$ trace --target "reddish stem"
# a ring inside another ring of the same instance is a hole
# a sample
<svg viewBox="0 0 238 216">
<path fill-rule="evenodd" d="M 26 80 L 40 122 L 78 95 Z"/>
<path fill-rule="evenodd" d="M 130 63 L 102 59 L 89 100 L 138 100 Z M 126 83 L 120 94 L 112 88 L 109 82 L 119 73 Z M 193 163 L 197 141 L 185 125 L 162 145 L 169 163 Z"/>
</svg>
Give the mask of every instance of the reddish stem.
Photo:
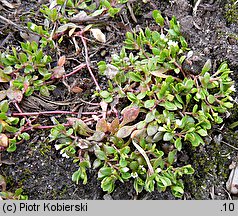
<svg viewBox="0 0 238 216">
<path fill-rule="evenodd" d="M 173 63 L 178 69 L 179 67 L 179 69 L 182 73 L 184 77 L 187 77 L 184 71 L 183 72 L 183 68 L 175 61 Z M 169 59 L 172 60 L 171 56 Z"/>
<path fill-rule="evenodd" d="M 34 112 L 18 113 L 12 113 L 12 116 L 35 116 L 40 115 L 55 114 L 78 114 L 77 112 L 67 111 L 44 111 L 42 112 Z"/>
<path fill-rule="evenodd" d="M 70 76 L 76 73 L 86 66 L 87 65 L 83 63 L 79 65 L 76 69 L 69 73 L 64 75 L 63 78 L 69 77 Z"/>
<path fill-rule="evenodd" d="M 55 114 L 78 114 L 78 112 L 66 111 L 62 111 L 56 110 L 58 111 L 50 111 L 34 112 L 18 113 L 12 113 L 12 116 L 30 116 L 45 115 L 52 114 L 50 115 Z M 96 115 L 99 113 L 97 112 L 83 112 L 80 114 L 85 115 Z"/>
<path fill-rule="evenodd" d="M 14 104 L 19 113 L 23 113 L 17 102 L 14 102 Z M 31 125 L 31 121 L 24 115 L 22 115 L 25 119 L 28 124 Z"/>
</svg>

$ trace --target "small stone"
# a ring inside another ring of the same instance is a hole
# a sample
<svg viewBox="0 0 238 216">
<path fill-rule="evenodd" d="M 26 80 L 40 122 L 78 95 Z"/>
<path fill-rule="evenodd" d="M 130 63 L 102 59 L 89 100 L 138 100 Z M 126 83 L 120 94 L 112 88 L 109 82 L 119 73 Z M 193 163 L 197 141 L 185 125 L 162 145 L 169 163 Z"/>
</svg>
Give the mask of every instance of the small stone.
<svg viewBox="0 0 238 216">
<path fill-rule="evenodd" d="M 103 197 L 104 200 L 113 200 L 112 196 L 109 194 L 105 194 Z"/>
</svg>

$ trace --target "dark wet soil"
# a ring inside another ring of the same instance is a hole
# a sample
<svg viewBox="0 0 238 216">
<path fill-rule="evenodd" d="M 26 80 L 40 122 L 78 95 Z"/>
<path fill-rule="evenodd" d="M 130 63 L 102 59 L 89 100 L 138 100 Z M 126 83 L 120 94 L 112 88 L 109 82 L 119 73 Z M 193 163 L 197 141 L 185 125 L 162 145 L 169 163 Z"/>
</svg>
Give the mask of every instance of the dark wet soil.
<svg viewBox="0 0 238 216">
<path fill-rule="evenodd" d="M 7 178 L 7 190 L 12 191 L 22 186 L 25 195 L 26 193 L 30 199 L 119 199 L 175 199 L 172 195 L 169 190 L 163 193 L 155 192 L 151 193 L 143 192 L 137 196 L 136 195 L 131 182 L 123 183 L 117 183 L 115 191 L 109 195 L 104 193 L 100 187 L 100 183 L 97 179 L 97 173 L 93 170 L 89 170 L 88 175 L 88 183 L 84 186 L 81 182 L 77 185 L 71 181 L 71 175 L 78 168 L 71 160 L 64 158 L 55 150 L 54 145 L 46 142 L 50 131 L 33 131 L 31 141 L 23 143 L 17 146 L 17 150 L 13 153 L 1 152 L 2 156 L 2 160 L 8 160 L 15 163 L 11 165 L 3 163 L 0 167 L 0 174 Z M 97 49 L 94 47 L 90 47 L 91 60 L 94 66 L 94 72 L 98 71 L 95 63 L 103 59 L 109 60 L 110 54 L 118 52 L 122 44 L 125 32 L 133 28 L 149 26 L 154 26 L 149 12 L 153 10 L 155 6 L 161 11 L 163 15 L 169 17 L 176 16 L 182 27 L 182 31 L 189 44 L 189 46 L 202 60 L 210 58 L 213 63 L 213 68 L 216 69 L 218 64 L 223 61 L 227 61 L 234 72 L 233 77 L 237 81 L 238 53 L 238 27 L 236 23 L 228 24 L 224 16 L 224 8 L 227 1 L 217 0 L 203 0 L 198 7 L 195 15 L 193 9 L 195 5 L 193 1 L 186 0 L 162 1 L 155 1 L 151 0 L 151 4 L 144 5 L 140 0 L 133 3 L 136 10 L 137 24 L 133 21 L 128 11 L 124 11 L 130 22 L 126 26 L 121 24 L 124 20 L 125 15 L 110 21 L 110 25 L 101 27 L 105 30 L 110 42 L 105 45 L 98 45 Z M 226 190 L 225 184 L 228 178 L 230 171 L 228 168 L 230 163 L 234 160 L 237 155 L 237 151 L 224 143 L 228 143 L 234 147 L 238 147 L 238 133 L 237 128 L 231 130 L 227 129 L 230 124 L 238 120 L 237 106 L 235 105 L 228 118 L 224 120 L 224 125 L 218 127 L 214 127 L 211 133 L 206 145 L 202 146 L 197 149 L 192 149 L 188 146 L 182 153 L 179 160 L 184 160 L 195 168 L 195 175 L 184 178 L 185 186 L 185 190 L 184 199 L 228 199 L 231 197 Z M 86 100 L 93 91 L 95 87 L 85 69 L 84 74 L 78 74 L 70 80 L 67 80 L 68 84 L 74 81 L 85 91 L 77 95 L 69 95 L 66 89 L 59 85 L 52 100 L 60 100 L 74 97 L 75 100 L 82 97 Z M 18 44 L 17 40 L 22 40 L 19 35 L 19 29 L 14 29 L 14 26 L 0 24 L 2 31 L 0 34 L 0 43 L 8 36 L 10 38 L 2 45 L 1 50 L 5 49 L 13 44 Z M 32 19 L 31 11 L 38 11 L 38 6 L 32 1 L 20 1 L 23 3 L 17 13 L 29 13 L 22 22 L 26 22 Z M 15 22 L 19 22 L 14 14 L 14 9 L 8 14 L 7 9 L 3 4 L 0 13 Z M 66 44 L 66 48 L 62 50 L 62 54 L 76 58 L 73 45 Z M 96 74 L 99 84 L 103 86 L 107 81 L 100 77 Z M 69 110 L 75 107 L 59 107 L 63 110 Z M 49 121 L 47 116 L 42 121 Z M 13 27 L 14 31 L 6 30 Z M 106 54 L 101 55 L 103 50 Z M 84 111 L 88 108 L 83 107 Z M 197 62 L 198 68 L 200 63 Z"/>
</svg>

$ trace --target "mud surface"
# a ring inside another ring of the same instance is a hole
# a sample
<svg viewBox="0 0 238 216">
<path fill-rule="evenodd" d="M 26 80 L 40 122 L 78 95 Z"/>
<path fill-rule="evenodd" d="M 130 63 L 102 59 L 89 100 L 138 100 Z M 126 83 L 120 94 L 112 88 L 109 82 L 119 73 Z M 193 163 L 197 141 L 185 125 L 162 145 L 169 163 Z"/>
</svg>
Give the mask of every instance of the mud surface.
<svg viewBox="0 0 238 216">
<path fill-rule="evenodd" d="M 204 61 L 209 58 L 212 60 L 214 71 L 220 62 L 227 61 L 234 72 L 233 77 L 237 81 L 238 53 L 238 44 L 237 40 L 238 28 L 237 24 L 228 24 L 224 16 L 224 8 L 226 1 L 217 0 L 209 1 L 203 0 L 197 9 L 195 14 L 193 1 L 184 0 L 164 1 L 155 1 L 151 0 L 151 4 L 144 6 L 142 2 L 138 1 L 133 3 L 138 12 L 135 13 L 137 20 L 136 24 L 127 11 L 116 20 L 111 20 L 109 25 L 101 27 L 106 33 L 110 42 L 105 46 L 101 45 L 96 48 L 91 47 L 90 51 L 91 55 L 91 60 L 95 67 L 93 72 L 97 73 L 96 62 L 106 58 L 108 60 L 111 54 L 117 52 L 122 45 L 125 32 L 133 28 L 142 28 L 153 25 L 150 13 L 155 7 L 161 11 L 163 15 L 169 17 L 176 16 L 181 25 L 183 34 L 187 40 L 190 48 L 196 55 L 200 57 L 196 64 L 199 69 Z M 88 172 L 88 183 L 84 186 L 81 182 L 77 185 L 71 181 L 71 175 L 78 167 L 68 159 L 62 158 L 58 151 L 55 150 L 53 143 L 47 143 L 48 131 L 33 131 L 31 134 L 33 140 L 21 144 L 17 147 L 17 151 L 13 153 L 2 152 L 2 160 L 7 160 L 13 162 L 11 165 L 2 163 L 0 167 L 0 174 L 6 176 L 7 180 L 7 189 L 12 192 L 17 188 L 22 187 L 24 191 L 29 197 L 29 199 L 121 199 L 175 199 L 172 195 L 169 190 L 163 193 L 156 192 L 150 193 L 143 192 L 137 196 L 130 181 L 124 184 L 118 182 L 115 191 L 109 195 L 104 193 L 100 187 L 96 172 L 92 170 Z M 226 143 L 238 148 L 237 140 L 238 136 L 237 128 L 231 130 L 227 129 L 230 124 L 238 120 L 237 106 L 235 106 L 224 121 L 224 125 L 218 127 L 214 127 L 210 134 L 210 138 L 205 146 L 200 147 L 195 150 L 187 146 L 180 156 L 179 160 L 191 164 L 195 170 L 195 175 L 184 178 L 185 186 L 185 190 L 184 199 L 229 199 L 230 196 L 226 190 L 225 184 L 231 171 L 227 168 L 237 155 L 237 151 L 231 147 L 225 144 Z M 81 98 L 87 99 L 88 96 L 93 93 L 94 85 L 85 69 L 85 74 L 76 75 L 73 79 L 85 90 L 82 94 L 76 95 L 74 99 Z M 59 85 L 55 92 L 53 100 L 64 100 L 73 96 L 68 94 L 67 90 Z M 21 10 L 17 10 L 20 14 L 38 10 L 37 6 L 32 2 L 22 1 Z M 20 40 L 19 31 L 15 29 L 11 34 L 9 39 L 2 45 L 1 49 L 4 49 Z M 74 59 L 74 47 L 70 47 L 66 44 L 67 48 L 61 52 L 66 53 Z M 16 22 L 16 16 L 7 15 L 6 7 L 1 6 L 6 9 L 0 9 L 0 13 Z M 11 30 L 7 31 L 6 29 L 0 35 L 0 42 L 2 42 Z M 104 78 L 96 76 L 102 86 L 106 83 Z M 119 24 L 125 21 L 126 16 L 130 22 L 125 25 Z M 61 107 L 61 109 L 73 109 L 75 105 L 71 107 Z M 106 56 L 102 55 L 102 51 L 106 51 Z M 2 28 L 10 28 L 3 25 L 0 24 Z M 46 118 L 41 121 L 50 121 Z M 29 14 L 23 22 L 27 21 Z M 84 107 L 84 111 L 88 109 Z"/>
</svg>

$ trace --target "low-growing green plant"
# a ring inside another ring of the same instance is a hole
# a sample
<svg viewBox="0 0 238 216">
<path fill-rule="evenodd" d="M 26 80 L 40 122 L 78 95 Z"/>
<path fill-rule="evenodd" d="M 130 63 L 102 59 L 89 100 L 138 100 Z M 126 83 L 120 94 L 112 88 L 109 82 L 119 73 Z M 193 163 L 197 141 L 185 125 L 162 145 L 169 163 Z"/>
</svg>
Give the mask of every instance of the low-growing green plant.
<svg viewBox="0 0 238 216">
<path fill-rule="evenodd" d="M 101 181 L 101 188 L 109 193 L 114 190 L 116 181 L 125 182 L 132 178 L 137 194 L 144 189 L 150 192 L 156 190 L 165 191 L 169 186 L 175 197 L 181 197 L 184 191 L 184 187 L 181 176 L 194 173 L 193 169 L 190 165 L 176 166 L 177 153 L 182 150 L 186 143 L 195 147 L 205 144 L 205 138 L 214 124 L 219 124 L 223 122 L 224 113 L 233 106 L 231 95 L 234 91 L 233 82 L 229 76 L 231 72 L 226 63 L 222 63 L 215 73 L 211 71 L 211 61 L 207 61 L 201 70 L 199 74 L 187 73 L 183 70 L 182 64 L 186 60 L 187 44 L 180 32 L 179 25 L 174 16 L 167 24 L 159 11 L 154 11 L 153 16 L 158 25 L 159 31 L 152 31 L 148 28 L 137 33 L 127 32 L 125 44 L 119 55 L 114 54 L 110 63 L 102 61 L 98 63 L 100 72 L 109 79 L 108 89 L 95 93 L 102 100 L 101 104 L 104 108 L 105 116 L 98 119 L 95 130 L 91 129 L 83 120 L 75 118 L 68 118 L 68 124 L 73 127 L 67 128 L 61 124 L 51 130 L 51 141 L 57 140 L 56 149 L 60 149 L 62 156 L 74 158 L 74 162 L 79 163 L 79 169 L 73 174 L 72 178 L 77 184 L 81 179 L 85 185 L 87 181 L 87 168 L 98 169 L 98 177 Z"/>
<path fill-rule="evenodd" d="M 7 52 L 0 53 L 0 83 L 9 83 L 9 89 L 1 91 L 1 99 L 7 96 L 11 100 L 15 99 L 16 101 L 20 102 L 23 96 L 23 95 L 27 96 L 31 95 L 34 91 L 40 91 L 41 95 L 49 96 L 49 91 L 54 90 L 55 86 L 47 84 L 47 81 L 53 78 L 53 70 L 50 70 L 48 65 L 52 60 L 49 55 L 45 55 L 42 48 L 39 48 L 39 45 L 35 41 L 31 42 L 27 41 L 26 43 L 21 42 L 21 52 L 17 52 L 13 46 L 12 49 L 12 55 Z"/>
<path fill-rule="evenodd" d="M 8 153 L 9 152 L 12 152 L 16 150 L 16 145 L 17 141 L 25 140 L 29 140 L 30 137 L 28 133 L 24 132 L 20 133 L 18 133 L 25 122 L 25 119 L 21 119 L 14 117 L 8 115 L 9 108 L 8 101 L 6 100 L 4 100 L 0 102 L 0 148 L 7 148 Z"/>
<path fill-rule="evenodd" d="M 94 93 L 101 100 L 102 114 L 98 116 L 92 116 L 97 122 L 95 128 L 90 127 L 87 122 L 77 118 L 67 118 L 67 123 L 59 124 L 51 129 L 50 141 L 55 143 L 55 147 L 63 157 L 71 157 L 79 165 L 79 169 L 73 173 L 72 180 L 77 183 L 82 180 L 85 185 L 87 181 L 87 169 L 97 169 L 99 178 L 103 190 L 110 193 L 114 190 L 117 181 L 123 182 L 131 180 L 137 193 L 143 190 L 151 192 L 155 190 L 164 191 L 169 187 L 175 197 L 181 197 L 185 191 L 181 176 L 191 174 L 195 171 L 188 163 L 180 167 L 177 162 L 177 155 L 184 148 L 185 144 L 194 147 L 205 144 L 205 139 L 214 124 L 219 124 L 223 122 L 224 113 L 234 105 L 231 95 L 234 91 L 233 82 L 229 76 L 231 72 L 226 63 L 222 63 L 216 71 L 211 71 L 211 60 L 207 61 L 199 73 L 191 71 L 189 73 L 183 69 L 183 64 L 186 60 L 186 54 L 189 49 L 187 43 L 181 34 L 179 26 L 174 16 L 168 23 L 157 10 L 151 14 L 158 25 L 158 31 L 153 31 L 147 28 L 136 33 L 128 32 L 123 46 L 120 53 L 112 55 L 111 62 L 102 61 L 98 63 L 100 74 L 108 78 L 108 88 Z M 24 118 L 12 117 L 9 108 L 9 104 L 17 105 L 24 96 L 28 96 L 37 90 L 43 95 L 48 96 L 55 87 L 52 83 L 64 76 L 64 67 L 65 57 L 61 57 L 58 61 L 58 66 L 50 69 L 51 57 L 44 54 L 44 48 L 54 45 L 55 35 L 58 42 L 62 41 L 65 33 L 80 36 L 84 43 L 83 33 L 90 29 L 93 25 L 88 25 L 84 29 L 64 18 L 60 13 L 68 12 L 70 19 L 78 7 L 86 18 L 97 17 L 106 13 L 112 17 L 121 10 L 116 4 L 122 4 L 128 1 L 108 1 L 102 0 L 99 6 L 91 1 L 56 1 L 57 5 L 62 7 L 52 10 L 45 5 L 41 10 L 48 22 L 48 26 L 39 26 L 33 23 L 28 23 L 29 29 L 42 37 L 38 45 L 36 41 L 21 43 L 21 51 L 19 52 L 13 47 L 11 52 L 0 53 L 0 83 L 5 83 L 8 88 L 2 88 L 0 92 L 0 146 L 10 152 L 15 151 L 17 142 L 29 139 L 28 129 L 33 127 L 30 121 L 21 113 Z M 25 198 L 21 196 L 18 190 L 15 195 L 11 193 L 9 196 Z M 103 36 L 99 29 L 93 29 L 98 33 Z M 84 10 L 88 10 L 92 12 L 87 15 Z M 105 38 L 101 38 L 101 42 L 105 42 Z M 79 28 L 80 32 L 74 32 Z"/>
<path fill-rule="evenodd" d="M 28 200 L 28 196 L 23 194 L 21 193 L 23 193 L 23 189 L 21 188 L 17 189 L 14 193 L 8 191 L 0 192 L 0 198 L 3 200 Z"/>
<path fill-rule="evenodd" d="M 13 46 L 11 52 L 4 52 L 0 53 L 0 82 L 6 86 L 0 90 L 0 148 L 7 148 L 8 153 L 16 150 L 16 143 L 23 140 L 29 140 L 29 134 L 23 131 L 24 129 L 24 125 L 32 126 L 29 119 L 10 116 L 12 115 L 9 109 L 9 105 L 12 104 L 16 105 L 21 102 L 24 96 L 30 96 L 33 92 L 37 91 L 44 96 L 49 96 L 51 91 L 56 88 L 52 84 L 54 80 L 62 77 L 64 73 L 63 65 L 65 60 L 63 57 L 60 58 L 56 67 L 52 68 L 49 66 L 52 60 L 50 56 L 43 53 L 43 48 L 34 41 L 32 42 L 27 41 L 26 43 L 21 42 L 21 50 L 19 53 Z"/>
<path fill-rule="evenodd" d="M 72 0 L 68 0 L 67 2 L 63 0 L 58 0 L 53 6 L 53 8 L 49 8 L 47 5 L 43 5 L 41 9 L 40 10 L 44 15 L 47 19 L 54 23 L 55 22 L 59 20 L 62 22 L 67 22 L 67 19 L 63 16 L 61 15 L 67 14 L 69 19 L 73 16 L 82 16 L 82 18 L 95 17 L 97 17 L 104 14 L 108 14 L 111 17 L 113 17 L 120 12 L 121 8 L 122 5 L 128 2 L 128 0 L 116 0 L 118 1 L 110 0 L 101 0 L 97 2 L 90 0 L 82 1 Z"/>
<path fill-rule="evenodd" d="M 28 29 L 40 37 L 40 47 L 44 48 L 48 46 L 51 48 L 56 48 L 55 43 L 59 42 L 59 44 L 63 41 L 64 37 L 68 35 L 69 37 L 77 35 L 77 33 L 81 34 L 91 29 L 94 23 L 97 23 L 97 20 L 102 19 L 109 19 L 109 17 L 113 17 L 120 12 L 121 9 L 128 0 L 109 1 L 105 0 L 101 0 L 97 3 L 93 1 L 89 0 L 85 1 L 76 1 L 72 0 L 68 1 L 63 1 L 59 0 L 48 6 L 43 4 L 40 9 L 41 14 L 45 17 L 44 25 L 38 25 L 32 22 L 28 22 L 27 25 Z M 82 25 L 78 25 L 75 23 L 84 23 L 89 24 L 82 29 Z M 105 39 L 101 40 L 93 33 L 94 37 L 101 42 L 105 42 Z M 100 30 L 97 29 L 97 35 L 98 35 Z M 99 34 L 102 35 L 102 32 Z M 77 50 L 77 44 L 76 47 Z"/>
<path fill-rule="evenodd" d="M 21 188 L 19 188 L 13 193 L 6 190 L 6 184 L 7 186 L 6 179 L 3 177 L 5 176 L 0 175 L 0 185 L 1 189 L 0 194 L 0 200 L 27 200 L 29 196 L 21 194 L 23 193 L 23 189 Z"/>
</svg>

